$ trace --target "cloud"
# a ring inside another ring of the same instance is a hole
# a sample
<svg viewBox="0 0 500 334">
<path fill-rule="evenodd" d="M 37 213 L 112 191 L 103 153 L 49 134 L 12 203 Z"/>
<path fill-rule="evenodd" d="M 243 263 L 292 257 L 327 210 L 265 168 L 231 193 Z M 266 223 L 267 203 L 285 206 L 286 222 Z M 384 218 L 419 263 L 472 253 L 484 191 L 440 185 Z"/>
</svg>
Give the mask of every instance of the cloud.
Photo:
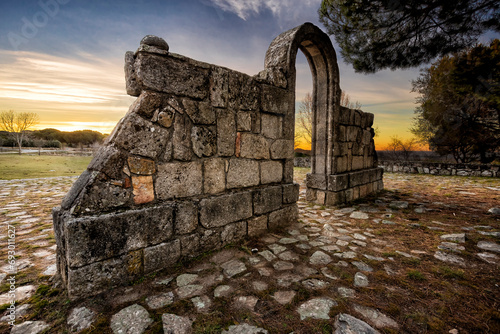
<svg viewBox="0 0 500 334">
<path fill-rule="evenodd" d="M 318 9 L 322 0 L 210 0 L 212 4 L 226 12 L 232 12 L 244 20 L 248 19 L 253 15 L 258 15 L 264 10 L 269 10 L 276 17 L 282 17 L 286 16 L 292 19 L 296 19 L 306 7 L 310 10 L 311 5 L 317 5 Z"/>
</svg>

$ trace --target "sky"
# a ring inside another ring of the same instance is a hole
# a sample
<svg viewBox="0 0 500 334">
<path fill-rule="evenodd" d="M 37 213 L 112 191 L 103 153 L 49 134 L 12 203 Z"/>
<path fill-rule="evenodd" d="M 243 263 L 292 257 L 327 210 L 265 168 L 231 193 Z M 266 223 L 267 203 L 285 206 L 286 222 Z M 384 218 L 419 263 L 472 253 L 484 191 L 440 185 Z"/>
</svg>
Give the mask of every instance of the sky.
<svg viewBox="0 0 500 334">
<path fill-rule="evenodd" d="M 36 112 L 41 117 L 37 129 L 52 127 L 65 131 L 88 129 L 109 133 L 136 98 L 127 95 L 125 90 L 124 57 L 126 51 L 135 51 L 144 35 L 154 35 L 164 38 L 170 46 L 170 51 L 201 61 L 227 67 L 253 76 L 263 70 L 265 54 L 272 40 L 282 32 L 309 21 L 324 30 L 317 13 L 321 0 L 142 0 L 130 1 L 107 0 L 1 0 L 0 5 L 0 111 L 8 110 Z M 361 103 L 363 111 L 373 113 L 379 134 L 375 139 L 377 149 L 383 149 L 392 136 L 408 138 L 416 94 L 411 92 L 411 80 L 418 77 L 419 69 L 384 71 L 368 75 L 355 73 L 351 66 L 343 61 L 338 46 L 332 38 L 339 63 L 341 88 L 354 101 Z M 297 57 L 297 101 L 302 100 L 307 92 L 312 92 L 311 73 L 304 55 Z"/>
</svg>

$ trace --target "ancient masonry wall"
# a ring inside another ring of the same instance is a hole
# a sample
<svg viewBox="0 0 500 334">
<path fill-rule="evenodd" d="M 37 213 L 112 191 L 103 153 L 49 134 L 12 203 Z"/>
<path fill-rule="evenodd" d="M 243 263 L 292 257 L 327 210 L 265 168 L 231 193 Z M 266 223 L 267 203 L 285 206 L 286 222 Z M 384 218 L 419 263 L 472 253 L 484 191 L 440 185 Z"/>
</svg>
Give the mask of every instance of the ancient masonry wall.
<svg viewBox="0 0 500 334">
<path fill-rule="evenodd" d="M 285 124 L 284 119 L 293 111 L 287 90 L 254 77 L 170 53 L 165 42 L 157 38 L 144 38 L 138 52 L 126 54 L 127 93 L 138 97 L 126 115 L 118 124 L 110 137 L 65 198 L 61 207 L 54 210 L 54 226 L 56 234 L 59 271 L 71 298 L 96 294 L 113 286 L 129 283 L 141 277 L 172 265 L 184 257 L 191 257 L 283 226 L 297 220 L 298 184 L 293 184 L 293 121 Z"/>
<path fill-rule="evenodd" d="M 293 183 L 295 76 L 295 55 L 299 48 L 306 54 L 313 69 L 315 121 L 313 173 L 307 177 L 308 199 L 325 204 L 344 203 L 382 188 L 381 169 L 376 168 L 372 129 L 373 115 L 356 110 L 341 109 L 339 105 L 340 92 L 335 52 L 328 36 L 312 24 L 307 23 L 278 36 L 272 43 L 265 58 L 265 69 L 254 77 L 171 53 L 166 42 L 156 36 L 145 36 L 136 52 L 127 52 L 125 59 L 127 94 L 138 97 L 100 150 L 53 214 L 57 251 L 58 271 L 71 299 L 94 295 L 118 285 L 123 285 L 173 265 L 183 258 L 189 258 L 287 225 L 297 220 L 297 205 L 299 185 Z"/>
<path fill-rule="evenodd" d="M 402 162 L 380 161 L 379 164 L 386 172 L 395 172 L 404 173 L 421 174 L 442 175 L 465 176 L 497 177 L 500 177 L 500 166 L 496 165 L 482 164 L 464 164 L 442 163 L 420 162 Z"/>
<path fill-rule="evenodd" d="M 374 115 L 357 110 L 341 107 L 338 119 L 334 126 L 334 168 L 335 174 L 328 175 L 311 173 L 307 175 L 306 182 L 307 188 L 306 199 L 320 204 L 333 205 L 352 201 L 383 189 L 383 169 L 379 168 L 373 139 L 374 135 L 373 125 Z"/>
</svg>

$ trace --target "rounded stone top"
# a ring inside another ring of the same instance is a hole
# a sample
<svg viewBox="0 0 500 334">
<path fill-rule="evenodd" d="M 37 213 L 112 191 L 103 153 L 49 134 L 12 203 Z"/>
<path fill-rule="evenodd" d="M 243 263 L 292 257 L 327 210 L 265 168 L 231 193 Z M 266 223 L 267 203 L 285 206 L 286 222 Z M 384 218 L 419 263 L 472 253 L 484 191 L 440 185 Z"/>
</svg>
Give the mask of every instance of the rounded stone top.
<svg viewBox="0 0 500 334">
<path fill-rule="evenodd" d="M 157 47 L 159 49 L 167 51 L 169 50 L 169 46 L 165 40 L 159 37 L 152 35 L 147 35 L 141 40 L 140 45 L 145 45 Z"/>
</svg>

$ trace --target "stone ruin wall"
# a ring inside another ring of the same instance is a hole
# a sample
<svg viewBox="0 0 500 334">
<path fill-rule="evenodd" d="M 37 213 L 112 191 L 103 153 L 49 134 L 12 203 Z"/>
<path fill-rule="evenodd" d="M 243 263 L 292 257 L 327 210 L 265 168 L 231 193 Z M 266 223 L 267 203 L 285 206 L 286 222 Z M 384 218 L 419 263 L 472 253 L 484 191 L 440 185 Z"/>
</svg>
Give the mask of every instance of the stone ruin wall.
<svg viewBox="0 0 500 334">
<path fill-rule="evenodd" d="M 254 77 L 221 67 L 201 62 L 169 52 L 167 43 L 158 37 L 146 36 L 135 53 L 127 52 L 125 59 L 127 94 L 138 97 L 58 208 L 53 211 L 54 228 L 57 244 L 57 259 L 58 271 L 71 299 L 95 295 L 116 286 L 128 284 L 144 276 L 169 267 L 181 260 L 283 227 L 297 220 L 299 184 L 293 184 L 295 73 L 271 66 Z M 329 204 L 348 201 L 381 188 L 381 173 L 374 168 L 372 114 L 333 107 L 338 118 L 333 132 L 340 144 L 334 150 L 338 175 L 312 174 L 307 177 L 308 199 Z M 278 36 L 294 36 L 302 31 L 318 33 L 332 45 L 327 36 L 310 23 Z"/>
</svg>

